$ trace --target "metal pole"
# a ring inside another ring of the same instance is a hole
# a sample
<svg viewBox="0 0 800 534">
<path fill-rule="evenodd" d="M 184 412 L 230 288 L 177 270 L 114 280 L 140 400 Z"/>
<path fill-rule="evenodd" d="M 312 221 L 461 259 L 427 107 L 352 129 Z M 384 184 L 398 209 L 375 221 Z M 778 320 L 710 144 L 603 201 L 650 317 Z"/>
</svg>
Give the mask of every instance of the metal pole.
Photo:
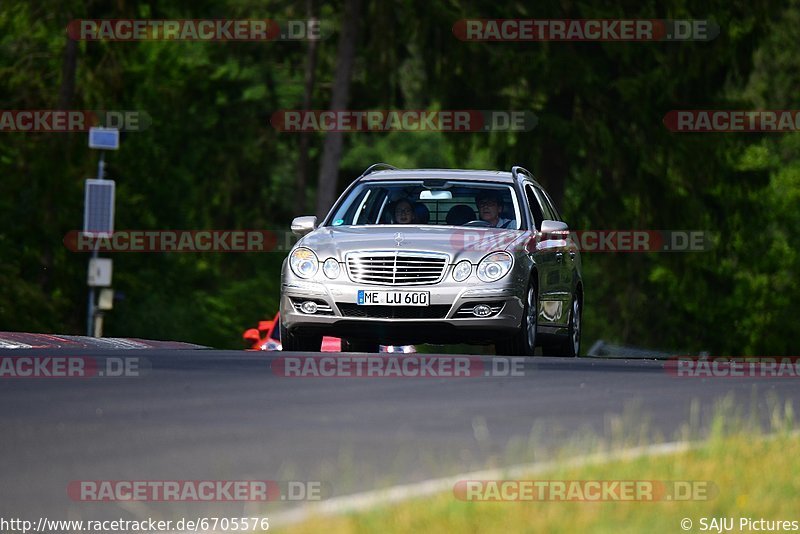
<svg viewBox="0 0 800 534">
<path fill-rule="evenodd" d="M 104 156 L 105 152 L 101 150 L 98 165 L 98 177 L 96 177 L 100 180 L 104 179 L 105 169 L 105 165 Z"/>
<path fill-rule="evenodd" d="M 87 310 L 87 337 L 95 337 L 94 321 L 95 311 L 95 290 L 94 286 L 90 286 Z M 105 166 L 104 156 L 105 152 L 101 150 L 98 165 L 98 170 L 97 179 L 104 180 Z M 95 246 L 92 251 L 92 258 L 95 259 L 98 257 L 98 252 L 97 247 L 99 243 L 95 241 Z"/>
</svg>

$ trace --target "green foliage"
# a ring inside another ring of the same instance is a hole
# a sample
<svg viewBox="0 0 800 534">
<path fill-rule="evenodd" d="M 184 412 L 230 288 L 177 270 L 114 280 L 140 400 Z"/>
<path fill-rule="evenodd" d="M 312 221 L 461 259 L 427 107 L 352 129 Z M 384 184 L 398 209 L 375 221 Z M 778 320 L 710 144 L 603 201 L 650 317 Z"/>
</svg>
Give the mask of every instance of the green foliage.
<svg viewBox="0 0 800 534">
<path fill-rule="evenodd" d="M 797 3 L 712 1 L 698 9 L 683 2 L 596 6 L 545 2 L 533 14 L 525 3 L 496 3 L 468 0 L 440 3 L 392 0 L 365 3 L 351 90 L 352 109 L 481 109 L 533 111 L 540 121 L 534 131 L 513 133 L 347 133 L 339 183 L 340 189 L 369 164 L 381 160 L 403 167 L 507 168 L 516 163 L 530 168 L 555 195 L 572 229 L 703 230 L 715 234 L 715 247 L 706 253 L 584 254 L 586 289 L 586 347 L 596 338 L 679 351 L 780 354 L 793 352 L 793 304 L 800 296 L 794 279 L 800 265 L 793 239 L 800 227 L 800 139 L 797 135 L 674 134 L 661 123 L 668 110 L 692 108 L 798 108 L 798 60 L 792 49 L 800 13 Z M 275 110 L 301 107 L 307 43 L 79 42 L 74 94 L 68 108 L 141 110 L 153 119 L 148 130 L 124 135 L 121 151 L 109 155 L 108 175 L 118 183 L 116 226 L 121 229 L 237 229 L 286 228 L 299 209 L 294 205 L 299 136 L 275 131 L 268 121 Z M 1 134 L 0 151 L 0 328 L 81 333 L 84 329 L 86 256 L 68 252 L 61 242 L 65 233 L 81 226 L 83 179 L 95 175 L 97 154 L 86 147 L 85 134 Z M 282 254 L 115 254 L 115 288 L 126 296 L 106 318 L 107 335 L 180 339 L 223 347 L 239 347 L 241 330 L 276 312 Z M 0 9 L 0 101 L 3 109 L 47 109 L 59 106 L 68 20 L 76 18 L 305 18 L 304 3 L 242 0 L 125 1 L 108 4 L 47 0 L 8 0 Z M 711 43 L 464 43 L 451 34 L 454 21 L 473 16 L 580 18 L 713 18 L 722 30 Z M 312 109 L 326 109 L 336 68 L 338 33 L 320 43 Z M 342 1 L 320 4 L 320 16 L 339 29 Z M 311 136 L 310 163 L 313 184 L 323 136 Z"/>
</svg>

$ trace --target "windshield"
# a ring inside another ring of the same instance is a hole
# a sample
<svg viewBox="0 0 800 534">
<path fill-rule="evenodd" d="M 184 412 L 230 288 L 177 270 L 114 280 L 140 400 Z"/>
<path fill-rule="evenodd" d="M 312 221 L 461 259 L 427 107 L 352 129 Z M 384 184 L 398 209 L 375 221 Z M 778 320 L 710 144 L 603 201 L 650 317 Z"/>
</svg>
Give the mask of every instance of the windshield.
<svg viewBox="0 0 800 534">
<path fill-rule="evenodd" d="M 428 225 L 473 226 L 519 229 L 521 225 L 519 206 L 514 189 L 508 184 L 440 180 L 430 181 L 428 181 L 365 182 L 352 189 L 340 203 L 326 226 L 383 225 L 403 224 Z"/>
</svg>

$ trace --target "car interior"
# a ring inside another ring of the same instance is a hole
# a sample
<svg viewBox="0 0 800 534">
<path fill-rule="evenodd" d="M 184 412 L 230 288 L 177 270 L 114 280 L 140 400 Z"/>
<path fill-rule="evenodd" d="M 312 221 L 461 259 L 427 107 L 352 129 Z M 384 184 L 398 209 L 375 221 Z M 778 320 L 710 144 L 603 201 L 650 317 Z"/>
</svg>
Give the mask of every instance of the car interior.
<svg viewBox="0 0 800 534">
<path fill-rule="evenodd" d="M 447 184 L 446 188 L 433 189 L 427 188 L 423 185 L 380 185 L 370 184 L 354 191 L 351 200 L 345 202 L 331 222 L 331 226 L 370 224 L 399 224 L 394 217 L 395 207 L 399 201 L 405 200 L 411 203 L 415 216 L 414 224 L 433 225 L 465 225 L 480 226 L 479 212 L 476 203 L 476 196 L 482 191 L 491 190 L 499 195 L 503 203 L 502 218 L 512 220 L 511 228 L 518 227 L 510 190 L 508 186 L 475 187 L 458 184 Z"/>
</svg>

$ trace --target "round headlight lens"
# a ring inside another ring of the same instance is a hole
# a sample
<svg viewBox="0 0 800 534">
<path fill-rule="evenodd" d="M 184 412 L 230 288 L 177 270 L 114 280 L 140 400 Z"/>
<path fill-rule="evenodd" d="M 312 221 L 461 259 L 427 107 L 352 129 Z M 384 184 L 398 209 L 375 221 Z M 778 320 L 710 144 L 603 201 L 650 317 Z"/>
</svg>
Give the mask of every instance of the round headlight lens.
<svg viewBox="0 0 800 534">
<path fill-rule="evenodd" d="M 325 275 L 329 278 L 334 279 L 339 277 L 340 273 L 340 266 L 338 261 L 333 258 L 328 258 L 323 264 L 323 271 Z"/>
<path fill-rule="evenodd" d="M 453 274 L 453 279 L 458 282 L 461 282 L 467 279 L 470 275 L 472 271 L 472 264 L 467 260 L 462 260 L 454 267 Z"/>
<path fill-rule="evenodd" d="M 313 277 L 317 272 L 319 268 L 319 263 L 317 257 L 311 249 L 301 247 L 294 250 L 290 256 L 290 267 L 294 274 L 301 278 L 307 279 Z"/>
<path fill-rule="evenodd" d="M 488 255 L 482 259 L 478 266 L 477 273 L 479 279 L 485 282 L 493 282 L 505 276 L 511 269 L 513 262 L 511 255 L 506 252 L 496 252 Z"/>
</svg>

